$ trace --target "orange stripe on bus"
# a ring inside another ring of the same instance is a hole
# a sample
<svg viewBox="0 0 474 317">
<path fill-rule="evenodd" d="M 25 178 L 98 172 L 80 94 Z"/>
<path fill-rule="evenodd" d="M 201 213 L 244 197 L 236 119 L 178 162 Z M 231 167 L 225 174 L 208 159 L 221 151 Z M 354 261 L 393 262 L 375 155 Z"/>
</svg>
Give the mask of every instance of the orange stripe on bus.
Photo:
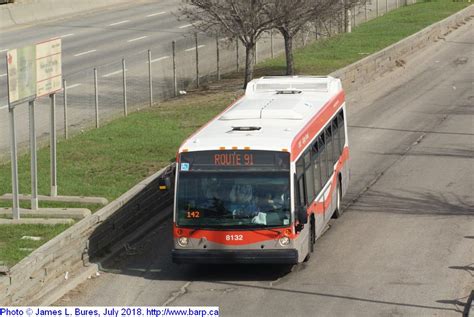
<svg viewBox="0 0 474 317">
<path fill-rule="evenodd" d="M 324 126 L 329 120 L 339 109 L 345 100 L 345 96 L 344 91 L 341 90 L 339 94 L 330 99 L 324 106 L 297 135 L 293 141 L 291 147 L 291 160 L 295 161 L 302 151 L 306 149 L 308 142 L 312 140 L 316 135 Z"/>
<path fill-rule="evenodd" d="M 335 173 L 334 171 L 333 178 L 327 200 L 324 200 L 324 203 L 320 202 L 313 202 L 308 208 L 308 214 L 314 213 L 318 214 L 322 214 L 326 212 L 327 206 L 331 204 L 333 193 L 336 188 L 337 184 L 337 179 L 338 175 L 342 169 L 349 157 L 349 148 L 345 147 L 342 152 L 341 156 L 336 164 Z"/>
<path fill-rule="evenodd" d="M 185 228 L 177 227 L 175 223 L 173 225 L 173 236 L 176 238 L 182 236 L 195 239 L 199 239 L 204 238 L 208 241 L 221 244 L 230 245 L 242 245 L 251 244 L 278 239 L 284 236 L 288 236 L 291 240 L 297 236 L 293 234 L 289 235 L 285 232 L 288 228 L 292 233 L 291 227 L 281 228 L 269 230 L 264 229 L 256 230 L 197 230 L 190 228 Z M 181 235 L 177 232 L 181 230 Z M 276 233 L 277 230 L 280 233 Z M 242 238 L 240 241 L 240 235 Z"/>
</svg>

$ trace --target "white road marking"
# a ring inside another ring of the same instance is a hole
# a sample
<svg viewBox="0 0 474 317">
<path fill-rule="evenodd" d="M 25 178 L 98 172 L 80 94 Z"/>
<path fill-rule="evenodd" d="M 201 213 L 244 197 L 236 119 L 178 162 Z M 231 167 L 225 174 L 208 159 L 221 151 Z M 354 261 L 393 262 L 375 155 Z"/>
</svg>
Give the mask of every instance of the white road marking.
<svg viewBox="0 0 474 317">
<path fill-rule="evenodd" d="M 185 50 L 186 52 L 195 50 L 196 48 L 197 47 L 193 47 Z M 205 47 L 205 45 L 199 45 L 197 48 L 199 49 L 200 48 Z"/>
<path fill-rule="evenodd" d="M 0 106 L 0 110 L 7 109 L 8 108 L 8 104 L 6 105 L 5 105 L 1 107 Z"/>
<path fill-rule="evenodd" d="M 79 83 L 76 83 L 78 84 L 69 85 L 71 86 L 66 86 L 66 89 L 70 89 L 81 86 L 83 84 Z"/>
<path fill-rule="evenodd" d="M 141 37 L 140 37 L 128 40 L 127 42 L 132 42 L 147 38 L 147 36 L 143 36 Z"/>
<path fill-rule="evenodd" d="M 0 52 L 5 52 L 9 50 L 7 49 L 4 49 L 0 50 Z"/>
<path fill-rule="evenodd" d="M 121 21 L 109 24 L 109 26 L 114 26 L 130 22 L 130 20 L 124 20 L 122 21 Z"/>
<path fill-rule="evenodd" d="M 108 77 L 118 74 L 122 73 L 122 69 L 119 70 L 114 72 L 112 72 L 102 76 L 103 77 Z M 127 69 L 124 70 L 127 71 Z"/>
<path fill-rule="evenodd" d="M 7 73 L 3 74 L 0 74 L 0 77 L 4 77 L 7 76 Z"/>
<path fill-rule="evenodd" d="M 151 60 L 151 64 L 152 63 L 162 60 L 170 58 L 170 56 L 165 56 L 155 59 Z M 145 62 L 148 63 L 148 62 L 149 61 Z"/>
<path fill-rule="evenodd" d="M 187 24 L 185 25 L 180 26 L 177 28 L 182 29 L 187 28 L 193 26 L 192 24 Z"/>
<path fill-rule="evenodd" d="M 74 55 L 76 57 L 83 55 L 84 55 L 98 51 L 96 50 L 90 50 L 88 51 L 79 53 Z"/>
<path fill-rule="evenodd" d="M 59 36 L 60 38 L 64 38 L 69 37 L 75 35 L 72 33 L 68 33 L 70 34 L 67 34 Z"/>
<path fill-rule="evenodd" d="M 147 15 L 147 17 L 151 17 L 164 14 L 167 12 L 158 12 L 156 13 L 155 13 Z"/>
</svg>

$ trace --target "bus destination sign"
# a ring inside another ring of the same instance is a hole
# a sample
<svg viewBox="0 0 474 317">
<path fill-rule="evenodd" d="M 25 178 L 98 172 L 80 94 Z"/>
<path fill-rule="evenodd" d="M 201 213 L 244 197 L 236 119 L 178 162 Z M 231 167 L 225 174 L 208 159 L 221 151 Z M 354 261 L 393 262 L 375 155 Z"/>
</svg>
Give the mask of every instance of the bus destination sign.
<svg viewBox="0 0 474 317">
<path fill-rule="evenodd" d="M 285 152 L 265 151 L 235 150 L 231 151 L 211 151 L 189 152 L 181 153 L 180 160 L 180 171 L 206 171 L 229 170 L 265 170 L 269 171 L 274 170 L 289 170 L 289 153 Z"/>
</svg>

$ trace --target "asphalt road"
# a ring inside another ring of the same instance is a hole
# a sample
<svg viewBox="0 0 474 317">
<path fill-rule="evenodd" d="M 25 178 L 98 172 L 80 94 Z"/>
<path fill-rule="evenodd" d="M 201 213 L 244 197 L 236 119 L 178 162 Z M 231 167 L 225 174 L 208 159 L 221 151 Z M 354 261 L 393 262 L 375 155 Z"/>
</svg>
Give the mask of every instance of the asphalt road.
<svg viewBox="0 0 474 317">
<path fill-rule="evenodd" d="M 347 208 L 342 218 L 331 223 L 330 228 L 316 243 L 316 252 L 307 263 L 291 267 L 238 265 L 209 266 L 173 265 L 170 259 L 171 239 L 170 220 L 162 224 L 130 249 L 104 263 L 101 275 L 88 281 L 59 300 L 56 305 L 134 305 L 219 306 L 222 316 L 460 316 L 474 283 L 473 273 L 474 265 L 474 63 L 474 26 L 472 21 L 441 41 L 409 58 L 405 66 L 385 75 L 348 96 L 348 115 L 352 176 L 350 190 L 344 201 Z"/>
</svg>

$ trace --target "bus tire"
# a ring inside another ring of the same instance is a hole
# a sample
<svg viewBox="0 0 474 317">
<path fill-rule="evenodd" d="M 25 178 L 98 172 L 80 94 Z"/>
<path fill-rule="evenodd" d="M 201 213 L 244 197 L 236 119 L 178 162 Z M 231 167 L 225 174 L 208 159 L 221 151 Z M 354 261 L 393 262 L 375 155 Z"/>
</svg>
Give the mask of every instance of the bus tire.
<svg viewBox="0 0 474 317">
<path fill-rule="evenodd" d="M 343 213 L 342 204 L 342 193 L 341 184 L 339 181 L 337 185 L 336 202 L 336 208 L 334 212 L 334 218 L 336 218 L 336 219 L 341 217 Z"/>
</svg>

